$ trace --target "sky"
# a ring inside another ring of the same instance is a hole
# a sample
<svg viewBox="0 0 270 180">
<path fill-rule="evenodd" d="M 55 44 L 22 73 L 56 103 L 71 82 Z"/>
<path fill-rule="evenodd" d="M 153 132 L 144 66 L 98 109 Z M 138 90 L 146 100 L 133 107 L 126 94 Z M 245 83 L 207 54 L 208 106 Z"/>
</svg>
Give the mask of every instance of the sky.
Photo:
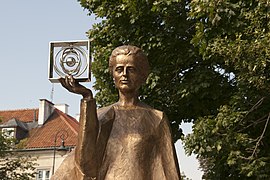
<svg viewBox="0 0 270 180">
<path fill-rule="evenodd" d="M 92 27 L 92 24 L 98 22 L 94 16 L 88 16 L 87 10 L 84 10 L 76 0 L 54 0 L 38 1 L 34 0 L 16 1 L 8 1 L 0 0 L 0 61 L 1 65 L 0 72 L 1 81 L 0 86 L 0 110 L 8 110 L 34 108 L 38 108 L 39 104 L 39 99 L 53 100 L 53 104 L 62 104 L 64 103 L 69 105 L 69 115 L 76 116 L 79 112 L 79 105 L 81 97 L 68 92 L 58 84 L 52 84 L 48 79 L 48 71 L 49 41 L 87 40 L 86 32 Z M 180 139 L 176 144 L 176 150 L 180 165 L 180 170 L 189 178 L 193 180 L 200 180 L 202 173 L 198 169 L 198 163 L 194 156 L 187 157 L 184 153 Z M 186 134 L 191 132 L 191 124 L 183 124 L 182 127 Z M 92 82 L 83 84 L 88 88 L 92 88 Z"/>
</svg>

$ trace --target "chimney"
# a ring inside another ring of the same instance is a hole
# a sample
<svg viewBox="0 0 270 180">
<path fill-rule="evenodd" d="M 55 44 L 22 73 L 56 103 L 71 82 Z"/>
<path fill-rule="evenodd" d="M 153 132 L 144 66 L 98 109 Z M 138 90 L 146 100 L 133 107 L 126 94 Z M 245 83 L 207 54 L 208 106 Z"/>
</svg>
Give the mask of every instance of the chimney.
<svg viewBox="0 0 270 180">
<path fill-rule="evenodd" d="M 65 104 L 56 104 L 53 106 L 66 114 L 68 114 L 68 109 L 69 105 Z"/>
<path fill-rule="evenodd" d="M 41 126 L 42 126 L 52 113 L 54 109 L 54 104 L 49 101 L 45 99 L 40 99 L 39 110 L 38 125 Z"/>
</svg>

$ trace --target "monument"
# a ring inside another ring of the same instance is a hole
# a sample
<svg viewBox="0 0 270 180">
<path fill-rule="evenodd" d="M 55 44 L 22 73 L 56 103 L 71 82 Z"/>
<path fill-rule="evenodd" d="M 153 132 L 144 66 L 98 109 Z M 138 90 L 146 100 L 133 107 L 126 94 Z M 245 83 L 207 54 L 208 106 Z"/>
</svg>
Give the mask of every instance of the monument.
<svg viewBox="0 0 270 180">
<path fill-rule="evenodd" d="M 68 76 L 59 79 L 62 85 L 70 92 L 82 95 L 80 110 L 80 127 L 77 145 L 75 149 L 63 162 L 51 180 L 180 180 L 180 174 L 179 167 L 175 151 L 174 145 L 172 141 L 171 132 L 168 120 L 165 114 L 161 111 L 155 109 L 139 101 L 138 96 L 138 91 L 141 86 L 145 82 L 149 72 L 149 64 L 146 56 L 140 48 L 129 45 L 125 45 L 116 48 L 112 53 L 109 62 L 109 69 L 119 93 L 119 101 L 109 106 L 97 110 L 95 100 L 90 89 L 83 86 L 72 76 Z"/>
</svg>

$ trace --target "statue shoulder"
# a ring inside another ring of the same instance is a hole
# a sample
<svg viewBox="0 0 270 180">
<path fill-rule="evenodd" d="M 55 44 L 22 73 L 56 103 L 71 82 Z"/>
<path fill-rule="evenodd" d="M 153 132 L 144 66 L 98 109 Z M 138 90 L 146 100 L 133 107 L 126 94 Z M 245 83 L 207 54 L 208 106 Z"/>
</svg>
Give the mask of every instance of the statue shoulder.
<svg viewBox="0 0 270 180">
<path fill-rule="evenodd" d="M 151 111 L 161 120 L 164 118 L 165 114 L 164 112 L 153 108 L 152 109 Z"/>
<path fill-rule="evenodd" d="M 97 112 L 97 116 L 99 121 L 109 120 L 114 118 L 114 104 L 104 107 L 98 109 Z"/>
<path fill-rule="evenodd" d="M 155 123 L 160 124 L 164 119 L 167 120 L 167 118 L 164 112 L 160 110 L 154 108 L 148 105 L 143 103 L 142 106 L 143 108 L 148 110 L 150 113 L 151 114 L 154 116 L 155 122 Z"/>
<path fill-rule="evenodd" d="M 111 109 L 112 105 L 104 107 L 102 107 L 98 109 L 97 108 L 97 112 L 98 116 L 105 113 L 110 109 Z"/>
</svg>

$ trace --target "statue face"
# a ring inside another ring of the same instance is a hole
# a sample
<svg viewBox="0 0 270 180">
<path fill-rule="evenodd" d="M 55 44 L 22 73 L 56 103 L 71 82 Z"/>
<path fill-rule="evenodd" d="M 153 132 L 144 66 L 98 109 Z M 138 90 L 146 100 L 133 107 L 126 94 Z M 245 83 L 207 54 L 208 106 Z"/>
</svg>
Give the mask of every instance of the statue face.
<svg viewBox="0 0 270 180">
<path fill-rule="evenodd" d="M 139 89 L 143 82 L 143 78 L 140 72 L 139 67 L 136 63 L 136 61 L 132 55 L 128 56 L 129 55 L 118 55 L 115 60 L 115 62 L 113 66 L 113 75 L 115 83 L 116 86 L 119 91 L 124 92 L 131 92 L 129 93 L 135 92 Z"/>
</svg>

